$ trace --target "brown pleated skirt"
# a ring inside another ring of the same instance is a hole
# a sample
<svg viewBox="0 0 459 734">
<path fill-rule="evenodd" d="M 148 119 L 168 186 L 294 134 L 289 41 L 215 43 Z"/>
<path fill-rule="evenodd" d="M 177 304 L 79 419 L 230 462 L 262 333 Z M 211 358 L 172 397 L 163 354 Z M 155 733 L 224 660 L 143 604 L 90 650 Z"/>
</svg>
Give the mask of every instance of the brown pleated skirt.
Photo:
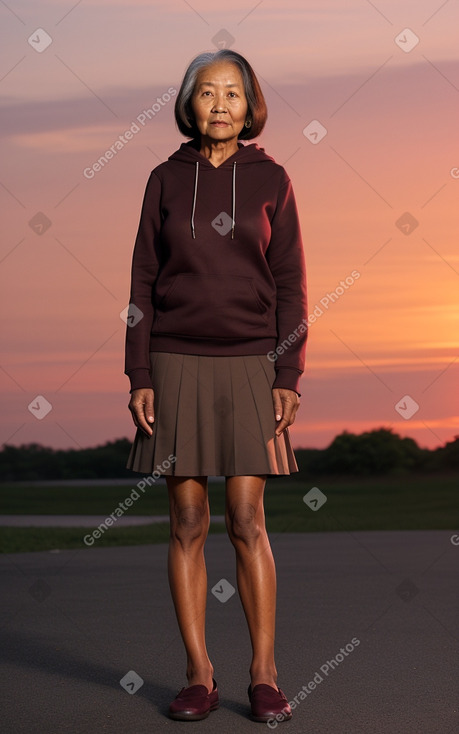
<svg viewBox="0 0 459 734">
<path fill-rule="evenodd" d="M 274 364 L 264 355 L 232 356 L 207 356 L 160 352 L 150 352 L 150 360 L 154 399 L 155 420 L 153 424 L 153 436 L 147 437 L 142 431 L 137 430 L 127 462 L 127 468 L 147 475 L 156 471 L 166 475 L 187 476 L 282 475 L 298 471 L 287 427 L 278 438 L 275 434 L 275 420 L 271 387 L 275 378 Z"/>
</svg>

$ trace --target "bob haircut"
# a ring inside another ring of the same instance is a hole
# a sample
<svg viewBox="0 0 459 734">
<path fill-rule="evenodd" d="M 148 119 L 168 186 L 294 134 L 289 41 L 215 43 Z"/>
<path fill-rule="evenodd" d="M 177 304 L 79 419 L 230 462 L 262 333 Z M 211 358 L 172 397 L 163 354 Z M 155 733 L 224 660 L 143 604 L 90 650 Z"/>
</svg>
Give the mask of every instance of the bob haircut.
<svg viewBox="0 0 459 734">
<path fill-rule="evenodd" d="M 174 113 L 177 126 L 179 130 L 184 136 L 195 139 L 199 139 L 201 134 L 196 124 L 191 104 L 191 99 L 194 92 L 199 72 L 215 63 L 222 61 L 230 62 L 236 65 L 241 73 L 248 106 L 247 117 L 253 122 L 249 128 L 244 126 L 238 135 L 238 139 L 252 139 L 261 134 L 267 119 L 267 106 L 258 81 L 250 64 L 242 55 L 229 49 L 221 49 L 215 52 L 204 52 L 195 57 L 189 65 L 186 71 L 175 102 Z"/>
</svg>

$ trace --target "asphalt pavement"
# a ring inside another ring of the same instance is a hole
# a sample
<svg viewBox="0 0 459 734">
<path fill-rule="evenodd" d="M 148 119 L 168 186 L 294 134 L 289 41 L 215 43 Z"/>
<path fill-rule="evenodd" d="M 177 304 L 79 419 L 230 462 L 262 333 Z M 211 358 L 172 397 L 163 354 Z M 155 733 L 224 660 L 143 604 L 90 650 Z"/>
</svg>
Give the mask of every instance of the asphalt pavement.
<svg viewBox="0 0 459 734">
<path fill-rule="evenodd" d="M 80 549 L 1 555 L 2 603 L 0 612 L 2 693 L 1 730 L 10 734 L 112 734 L 198 731 L 222 734 L 278 730 L 285 734 L 451 734 L 459 730 L 458 636 L 459 606 L 457 571 L 459 549 L 452 531 L 362 531 L 269 535 L 278 569 L 276 656 L 278 683 L 294 706 L 292 720 L 269 725 L 250 721 L 247 693 L 251 652 L 249 635 L 237 590 L 234 549 L 226 535 L 209 536 L 205 547 L 208 575 L 207 643 L 220 693 L 220 708 L 201 722 L 177 722 L 167 718 L 168 705 L 181 687 L 186 685 L 184 653 L 167 580 L 167 545 Z"/>
</svg>

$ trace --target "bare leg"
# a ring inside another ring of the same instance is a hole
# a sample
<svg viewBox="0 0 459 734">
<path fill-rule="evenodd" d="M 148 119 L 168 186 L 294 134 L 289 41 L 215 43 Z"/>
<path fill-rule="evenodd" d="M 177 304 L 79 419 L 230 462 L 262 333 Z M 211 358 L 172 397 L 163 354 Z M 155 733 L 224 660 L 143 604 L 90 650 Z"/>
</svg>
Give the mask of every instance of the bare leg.
<svg viewBox="0 0 459 734">
<path fill-rule="evenodd" d="M 252 688 L 261 682 L 277 688 L 277 673 L 274 657 L 276 599 L 276 569 L 266 529 L 263 502 L 263 496 L 266 476 L 233 476 L 226 478 L 226 525 L 230 539 L 234 546 L 236 553 L 238 589 L 249 629 L 253 653 L 250 669 Z"/>
<path fill-rule="evenodd" d="M 186 674 L 188 685 L 203 684 L 211 691 L 214 670 L 207 653 L 205 638 L 205 617 L 207 593 L 207 575 L 204 554 L 204 546 L 208 532 L 210 520 L 207 486 L 207 477 L 188 478 L 172 476 L 166 476 L 169 495 L 170 521 L 170 536 L 168 556 L 168 578 L 178 623 L 187 654 L 187 665 Z"/>
</svg>

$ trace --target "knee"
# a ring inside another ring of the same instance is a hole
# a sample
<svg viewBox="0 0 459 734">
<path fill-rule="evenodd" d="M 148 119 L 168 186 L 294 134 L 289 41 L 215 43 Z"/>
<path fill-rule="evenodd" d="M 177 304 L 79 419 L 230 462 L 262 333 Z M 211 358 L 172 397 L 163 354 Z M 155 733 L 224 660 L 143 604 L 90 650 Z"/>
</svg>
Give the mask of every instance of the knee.
<svg viewBox="0 0 459 734">
<path fill-rule="evenodd" d="M 204 542 L 208 532 L 209 522 L 208 508 L 205 506 L 189 505 L 191 506 L 177 507 L 171 519 L 171 537 L 176 540 L 182 545 L 189 545 L 199 541 Z"/>
<path fill-rule="evenodd" d="M 240 503 L 226 513 L 226 524 L 229 536 L 233 544 L 243 543 L 247 545 L 253 544 L 262 534 L 264 524 L 260 519 L 259 513 L 254 505 L 247 503 Z"/>
</svg>

